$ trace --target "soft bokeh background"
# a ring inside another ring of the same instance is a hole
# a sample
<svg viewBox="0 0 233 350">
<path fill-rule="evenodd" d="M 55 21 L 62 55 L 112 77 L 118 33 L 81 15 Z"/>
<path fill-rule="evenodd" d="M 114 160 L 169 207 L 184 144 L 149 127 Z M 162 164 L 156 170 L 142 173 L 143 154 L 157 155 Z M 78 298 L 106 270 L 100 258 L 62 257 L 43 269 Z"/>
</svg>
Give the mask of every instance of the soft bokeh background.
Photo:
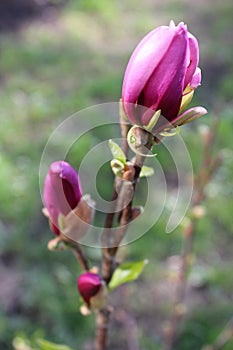
<svg viewBox="0 0 233 350">
<path fill-rule="evenodd" d="M 203 71 L 203 83 L 196 93 L 194 104 L 204 105 L 209 111 L 209 115 L 182 130 L 182 135 L 192 156 L 194 169 L 198 169 L 201 152 L 198 130 L 200 124 L 209 124 L 214 114 L 220 114 L 220 124 L 215 149 L 223 149 L 224 161 L 208 189 L 207 214 L 200 222 L 197 228 L 195 246 L 196 259 L 188 287 L 189 295 L 187 299 L 189 311 L 182 328 L 179 350 L 200 349 L 202 345 L 214 340 L 233 313 L 233 263 L 232 259 L 233 241 L 232 151 L 233 105 L 233 4 L 231 0 L 187 1 L 127 0 L 123 1 L 93 0 L 66 1 L 58 0 L 1 0 L 0 8 L 0 169 L 0 348 L 4 350 L 12 349 L 14 338 L 30 339 L 32 348 L 36 338 L 41 337 L 59 343 L 66 343 L 76 349 L 89 349 L 94 333 L 94 317 L 83 318 L 79 312 L 80 300 L 76 290 L 76 279 L 80 270 L 70 252 L 52 253 L 47 250 L 47 243 L 52 237 L 45 218 L 41 214 L 42 205 L 38 183 L 38 170 L 41 154 L 49 135 L 62 120 L 80 109 L 99 103 L 116 101 L 120 98 L 122 78 L 130 53 L 144 34 L 158 25 L 168 24 L 171 18 L 188 23 L 190 31 L 198 37 L 200 44 L 200 65 Z M 110 332 L 110 349 L 128 349 L 128 334 L 135 336 L 141 349 L 151 350 L 160 349 L 161 328 L 171 312 L 172 290 L 168 275 L 170 257 L 181 253 L 181 236 L 179 228 L 170 235 L 164 234 L 163 217 L 146 235 L 123 250 L 121 254 L 127 254 L 129 260 L 148 258 L 150 262 L 138 281 L 119 289 L 119 295 L 114 294 L 112 304 L 119 303 Z M 94 142 L 90 135 L 72 157 L 77 165 L 82 156 L 96 141 L 96 134 Z M 100 253 L 97 249 L 87 249 L 88 258 L 93 264 L 98 265 Z M 104 181 L 103 194 L 111 191 L 111 181 Z M 166 160 L 161 154 L 161 160 L 166 170 Z M 223 349 L 233 349 L 233 341 Z M 19 350 L 19 345 L 14 340 L 14 349 Z M 130 318 L 126 317 L 122 310 L 127 310 Z"/>
</svg>

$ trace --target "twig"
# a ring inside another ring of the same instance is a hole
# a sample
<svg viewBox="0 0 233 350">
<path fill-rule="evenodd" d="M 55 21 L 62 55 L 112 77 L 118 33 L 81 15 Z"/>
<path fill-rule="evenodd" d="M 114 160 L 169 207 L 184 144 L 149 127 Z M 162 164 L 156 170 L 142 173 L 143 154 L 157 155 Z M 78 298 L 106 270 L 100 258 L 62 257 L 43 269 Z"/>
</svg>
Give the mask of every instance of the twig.
<svg viewBox="0 0 233 350">
<path fill-rule="evenodd" d="M 72 251 L 74 255 L 78 261 L 81 267 L 84 271 L 88 271 L 89 269 L 89 267 L 87 259 L 86 259 L 81 247 L 79 243 L 74 241 L 66 236 L 62 234 L 60 235 L 62 239 L 62 240 L 68 244 L 70 246 Z"/>
<path fill-rule="evenodd" d="M 113 246 L 112 237 L 112 228 L 116 211 L 117 204 L 120 184 L 120 179 L 116 176 L 115 178 L 111 204 L 109 213 L 107 214 L 103 233 L 101 238 L 103 259 L 102 260 L 102 273 L 104 280 L 108 283 L 111 277 L 114 270 L 114 261 L 113 257 L 109 252 L 109 247 Z M 126 117 L 124 113 L 123 106 L 120 99 L 119 105 L 120 125 L 121 129 L 122 141 L 122 149 L 127 159 L 128 156 L 129 146 L 128 147 L 127 136 L 128 132 L 131 126 L 128 122 Z"/>
<path fill-rule="evenodd" d="M 74 255 L 78 261 L 81 267 L 84 271 L 88 271 L 89 269 L 88 263 L 83 254 L 82 249 L 81 251 L 80 246 L 76 246 L 71 248 Z"/>
<path fill-rule="evenodd" d="M 108 307 L 105 308 L 97 311 L 96 318 L 96 331 L 95 346 L 95 350 L 102 350 L 106 348 L 107 340 L 108 328 L 109 326 L 110 312 Z"/>
<path fill-rule="evenodd" d="M 115 258 L 120 244 L 125 235 L 128 228 L 128 224 L 129 224 L 132 218 L 132 203 L 140 173 L 145 157 L 137 153 L 135 160 L 134 167 L 134 173 L 132 178 L 128 177 L 127 180 L 131 185 L 130 191 L 131 195 L 131 200 L 122 211 L 120 214 L 119 228 L 116 230 L 114 232 L 113 242 L 106 248 L 106 247 L 103 248 L 102 271 L 104 280 L 108 283 L 110 281 L 116 265 Z M 125 185 L 127 186 L 122 186 L 121 196 L 127 199 L 129 192 L 129 186 Z M 148 153 L 152 146 L 152 141 L 150 140 L 146 146 Z M 110 240 L 107 241 L 110 242 Z"/>
<path fill-rule="evenodd" d="M 194 215 L 195 207 L 201 205 L 206 198 L 205 188 L 212 178 L 215 172 L 221 164 L 221 157 L 218 155 L 213 158 L 212 151 L 217 129 L 218 118 L 216 118 L 204 141 L 204 148 L 202 164 L 199 171 L 194 180 L 194 188 L 191 206 L 191 217 L 183 229 L 183 248 L 181 268 L 180 270 L 174 305 L 174 310 L 170 319 L 168 322 L 164 332 L 164 350 L 170 350 L 175 349 L 179 331 L 180 323 L 184 316 L 185 312 L 185 295 L 188 275 L 191 265 L 191 257 L 193 246 L 193 241 L 194 241 L 196 225 L 200 217 L 198 215 Z"/>
<path fill-rule="evenodd" d="M 132 203 L 140 173 L 145 157 L 139 154 L 136 154 L 134 165 L 131 170 L 123 175 L 123 179 L 115 178 L 115 187 L 113 197 L 115 201 L 110 213 L 107 216 L 105 226 L 102 237 L 102 244 L 105 244 L 102 248 L 102 276 L 107 285 L 110 281 L 117 265 L 116 256 L 119 246 L 126 233 L 129 224 L 132 218 Z M 95 341 L 95 350 L 102 350 L 106 349 L 109 316 L 108 305 L 97 314 L 97 322 L 98 328 Z M 116 209 L 117 200 L 123 198 L 123 201 L 130 199 L 129 203 L 127 204 L 119 214 L 119 228 L 112 231 L 113 222 L 115 213 L 112 209 Z M 152 135 L 143 131 L 143 136 L 146 141 L 143 145 L 144 150 L 148 153 L 151 149 L 153 144 L 154 138 Z M 128 132 L 125 126 L 128 124 L 122 123 L 123 126 L 122 131 L 122 137 L 124 134 L 124 141 L 126 138 L 126 131 Z M 125 153 L 129 149 L 125 142 L 123 146 Z M 120 194 L 116 195 L 119 191 L 120 186 Z M 140 133 L 140 127 L 138 132 Z"/>
</svg>

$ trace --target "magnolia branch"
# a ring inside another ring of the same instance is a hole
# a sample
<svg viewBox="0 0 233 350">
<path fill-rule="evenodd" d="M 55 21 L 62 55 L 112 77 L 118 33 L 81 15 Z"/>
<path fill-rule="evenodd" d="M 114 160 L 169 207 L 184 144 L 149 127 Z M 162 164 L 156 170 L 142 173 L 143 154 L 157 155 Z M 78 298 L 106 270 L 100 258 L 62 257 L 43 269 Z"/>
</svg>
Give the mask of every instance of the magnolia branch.
<svg viewBox="0 0 233 350">
<path fill-rule="evenodd" d="M 129 224 L 133 218 L 133 211 L 132 206 L 137 184 L 139 179 L 141 169 L 143 165 L 146 155 L 151 149 L 153 145 L 154 139 L 151 134 L 144 132 L 141 128 L 138 131 L 142 130 L 143 137 L 145 138 L 143 145 L 145 156 L 140 153 L 136 154 L 133 166 L 128 169 L 123 175 L 122 180 L 116 176 L 115 180 L 113 196 L 114 204 L 112 204 L 110 212 L 106 218 L 105 228 L 102 237 L 102 275 L 107 285 L 110 281 L 117 265 L 116 257 L 119 246 L 127 231 Z M 102 350 L 106 348 L 107 331 L 108 331 L 107 323 L 109 322 L 109 315 L 108 306 L 97 313 L 97 328 L 95 346 L 95 350 Z M 119 227 L 116 229 L 112 228 L 115 214 L 118 214 Z M 123 128 L 122 133 L 126 140 L 126 132 L 128 132 L 128 126 L 127 128 Z M 127 147 L 124 143 L 124 151 L 127 152 Z M 118 212 L 117 208 L 119 208 L 119 202 L 122 209 Z"/>
</svg>

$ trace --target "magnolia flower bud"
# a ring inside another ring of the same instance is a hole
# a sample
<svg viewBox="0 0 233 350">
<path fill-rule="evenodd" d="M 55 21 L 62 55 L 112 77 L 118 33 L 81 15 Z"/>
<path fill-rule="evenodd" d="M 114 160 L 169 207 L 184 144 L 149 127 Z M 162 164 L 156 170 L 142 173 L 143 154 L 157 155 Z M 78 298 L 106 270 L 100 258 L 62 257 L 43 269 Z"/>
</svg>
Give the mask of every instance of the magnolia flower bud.
<svg viewBox="0 0 233 350">
<path fill-rule="evenodd" d="M 161 116 L 158 121 L 156 129 L 163 130 L 169 123 L 174 126 L 181 125 L 207 113 L 206 109 L 199 107 L 190 109 L 187 114 L 182 112 L 191 100 L 194 90 L 200 85 L 201 79 L 201 71 L 198 66 L 199 56 L 199 52 L 198 43 L 195 37 L 189 33 L 185 24 L 181 22 L 176 27 L 172 20 L 169 26 L 161 26 L 153 30 L 145 36 L 135 49 L 130 59 L 125 73 L 122 91 L 122 102 L 125 113 L 132 122 L 137 125 L 147 126 L 153 116 L 155 111 L 161 110 Z"/>
<path fill-rule="evenodd" d="M 82 274 L 78 278 L 77 282 L 77 286 L 80 293 L 85 302 L 89 305 L 90 305 L 90 299 L 94 297 L 99 291 L 101 289 L 102 283 L 101 277 L 98 274 L 90 272 L 86 272 Z"/>
<path fill-rule="evenodd" d="M 73 209 L 77 206 L 82 196 L 82 194 L 78 175 L 74 169 L 72 168 L 70 164 L 64 161 L 56 161 L 50 165 L 50 168 L 45 180 L 44 189 L 44 202 L 49 216 L 51 227 L 53 231 L 56 235 L 60 234 L 59 226 L 58 223 L 59 215 L 63 215 L 66 216 Z"/>
</svg>

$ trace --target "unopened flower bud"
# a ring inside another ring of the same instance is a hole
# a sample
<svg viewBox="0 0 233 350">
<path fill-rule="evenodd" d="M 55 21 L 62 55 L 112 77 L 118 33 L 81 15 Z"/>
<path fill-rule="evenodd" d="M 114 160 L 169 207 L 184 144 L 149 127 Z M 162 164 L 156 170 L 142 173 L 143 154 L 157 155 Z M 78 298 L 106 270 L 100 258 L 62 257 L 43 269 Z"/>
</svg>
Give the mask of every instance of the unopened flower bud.
<svg viewBox="0 0 233 350">
<path fill-rule="evenodd" d="M 102 285 L 102 280 L 100 276 L 98 274 L 90 272 L 86 272 L 82 274 L 78 278 L 77 282 L 77 286 L 80 293 L 82 297 L 87 304 L 89 307 L 90 305 L 90 299 L 94 297 L 100 290 Z"/>
<path fill-rule="evenodd" d="M 66 216 L 72 210 L 77 206 L 82 196 L 81 188 L 78 175 L 76 171 L 72 167 L 70 164 L 64 161 L 56 161 L 50 165 L 50 168 L 45 180 L 44 189 L 44 200 L 45 206 L 49 215 L 50 222 L 52 230 L 56 235 L 60 235 L 58 220 L 60 215 Z"/>
<path fill-rule="evenodd" d="M 188 32 L 187 26 L 182 22 L 175 26 L 175 22 L 171 21 L 169 26 L 160 26 L 149 33 L 143 38 L 134 51 L 130 59 L 125 73 L 122 91 L 122 102 L 125 113 L 130 121 L 136 125 L 147 126 L 153 116 L 155 111 L 161 111 L 161 117 L 156 125 L 156 129 L 162 131 L 168 122 L 174 126 L 181 125 L 207 113 L 205 109 L 201 107 L 191 109 L 187 111 L 183 112 L 192 98 L 194 90 L 201 84 L 201 71 L 198 66 L 199 56 L 199 49 L 197 40 L 192 34 Z"/>
</svg>

